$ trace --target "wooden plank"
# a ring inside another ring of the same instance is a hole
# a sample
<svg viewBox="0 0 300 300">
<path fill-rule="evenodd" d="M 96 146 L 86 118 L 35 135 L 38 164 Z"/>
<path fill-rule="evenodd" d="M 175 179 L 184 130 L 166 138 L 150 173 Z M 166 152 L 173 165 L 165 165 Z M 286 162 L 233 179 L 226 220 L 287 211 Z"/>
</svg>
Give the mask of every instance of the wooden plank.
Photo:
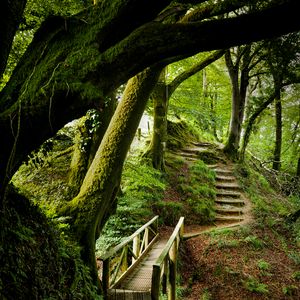
<svg viewBox="0 0 300 300">
<path fill-rule="evenodd" d="M 125 273 L 121 275 L 119 279 L 110 287 L 112 288 L 116 288 L 124 281 L 127 276 L 129 276 L 134 269 L 144 258 L 151 249 L 151 247 L 157 240 L 159 236 L 158 234 L 154 239 L 150 242 L 148 247 L 136 261 L 129 267 Z"/>
</svg>

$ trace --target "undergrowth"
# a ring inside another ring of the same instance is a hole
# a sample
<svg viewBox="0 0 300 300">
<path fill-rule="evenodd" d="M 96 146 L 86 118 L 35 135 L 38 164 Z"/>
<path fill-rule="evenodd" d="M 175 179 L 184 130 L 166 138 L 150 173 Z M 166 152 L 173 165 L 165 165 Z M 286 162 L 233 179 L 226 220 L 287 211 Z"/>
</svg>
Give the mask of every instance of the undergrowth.
<svg viewBox="0 0 300 300">
<path fill-rule="evenodd" d="M 115 214 L 110 217 L 103 230 L 100 237 L 96 243 L 96 253 L 98 257 L 109 248 L 121 242 L 122 238 L 129 236 L 136 230 L 151 219 L 154 215 L 151 209 L 152 204 L 160 201 L 165 187 L 165 181 L 161 173 L 146 163 L 142 163 L 137 156 L 130 156 L 125 163 L 124 170 L 122 176 L 121 191 L 117 198 L 118 198 L 118 205 Z"/>
<path fill-rule="evenodd" d="M 186 224 L 203 224 L 208 223 L 214 220 L 214 201 L 216 194 L 214 186 L 215 178 L 215 173 L 207 167 L 203 161 L 199 160 L 188 165 L 184 160 L 171 154 L 166 155 L 167 167 L 167 178 L 168 183 L 164 197 L 162 200 L 153 204 L 153 210 L 158 212 L 162 215 L 165 225 L 174 226 L 180 217 L 184 215 Z"/>
</svg>

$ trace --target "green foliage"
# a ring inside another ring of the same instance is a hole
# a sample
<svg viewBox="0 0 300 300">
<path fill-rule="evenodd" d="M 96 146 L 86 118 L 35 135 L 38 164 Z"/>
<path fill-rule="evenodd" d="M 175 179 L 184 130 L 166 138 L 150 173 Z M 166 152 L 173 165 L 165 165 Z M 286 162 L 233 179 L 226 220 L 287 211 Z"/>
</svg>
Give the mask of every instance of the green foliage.
<svg viewBox="0 0 300 300">
<path fill-rule="evenodd" d="M 170 164 L 174 167 L 169 176 L 175 178 L 170 181 L 176 180 L 177 184 L 177 189 L 180 193 L 181 202 L 180 205 L 176 204 L 177 209 L 182 208 L 182 214 L 190 217 L 186 218 L 186 222 L 206 223 L 213 220 L 215 215 L 214 210 L 214 201 L 216 194 L 214 186 L 215 174 L 207 167 L 203 161 L 199 160 L 194 163 L 187 166 L 183 166 L 181 168 L 175 165 L 175 168 L 170 161 Z M 186 167 L 187 167 L 187 170 L 183 171 Z M 173 219 L 173 216 L 169 217 Z"/>
<path fill-rule="evenodd" d="M 290 286 L 286 286 L 282 288 L 282 290 L 284 294 L 284 295 L 291 296 L 295 295 L 298 289 L 298 287 L 294 285 L 288 285 Z"/>
<path fill-rule="evenodd" d="M 178 202 L 174 202 L 158 201 L 159 202 L 154 202 L 152 205 L 152 209 L 155 213 L 160 215 L 162 219 L 164 224 L 168 226 L 174 226 L 176 225 L 184 210 L 184 206 L 183 203 Z"/>
<path fill-rule="evenodd" d="M 254 235 L 250 235 L 248 236 L 244 239 L 244 243 L 245 242 L 250 245 L 254 247 L 256 249 L 261 249 L 265 246 L 264 243 L 261 239 Z"/>
<path fill-rule="evenodd" d="M 225 240 L 219 239 L 217 243 L 217 247 L 220 249 L 229 248 L 237 248 L 239 245 L 239 241 L 237 240 Z"/>
<path fill-rule="evenodd" d="M 258 268 L 262 271 L 266 271 L 270 270 L 271 266 L 270 263 L 267 262 L 261 259 L 261 261 L 260 259 L 257 263 Z"/>
<path fill-rule="evenodd" d="M 292 274 L 292 278 L 298 281 L 300 281 L 300 271 L 297 271 Z"/>
<path fill-rule="evenodd" d="M 300 254 L 297 252 L 291 251 L 293 252 L 288 253 L 288 257 L 293 260 L 296 265 L 300 266 Z"/>
<path fill-rule="evenodd" d="M 259 260 L 257 263 L 258 268 L 263 271 L 269 270 L 270 268 L 270 264 L 267 262 L 263 260 Z"/>
<path fill-rule="evenodd" d="M 200 300 L 212 300 L 213 298 L 211 294 L 207 288 L 206 287 L 203 291 L 202 295 L 200 296 Z"/>
<path fill-rule="evenodd" d="M 139 160 L 137 156 L 132 155 L 128 157 L 125 163 L 121 184 L 122 188 L 122 192 L 117 197 L 118 203 L 116 211 L 109 219 L 96 243 L 96 249 L 97 255 L 100 255 L 106 251 L 110 247 L 117 245 L 123 238 L 128 236 L 145 223 L 153 216 L 154 207 L 160 207 L 162 194 L 165 188 L 164 180 L 160 172 L 155 169 L 148 164 Z M 158 210 L 157 213 L 163 217 L 163 211 Z"/>
<path fill-rule="evenodd" d="M 193 124 L 193 127 L 198 129 L 202 139 L 212 141 L 217 138 L 222 139 L 226 134 L 227 129 L 230 116 L 231 101 L 229 77 L 224 71 L 224 60 L 221 59 L 211 64 L 203 70 L 192 76 L 183 82 L 175 91 L 170 99 L 169 110 L 170 115 L 179 116 L 188 120 Z M 207 57 L 208 53 L 201 53 L 168 66 L 168 81 L 172 80 L 182 72 Z"/>
<path fill-rule="evenodd" d="M 248 279 L 243 281 L 245 288 L 251 292 L 257 292 L 255 293 L 265 294 L 269 293 L 268 287 L 266 284 L 260 283 L 257 279 L 253 277 L 249 277 Z"/>
<path fill-rule="evenodd" d="M 245 164 L 241 165 L 238 165 L 236 169 L 238 176 L 239 181 L 244 189 L 248 196 L 254 204 L 254 210 L 256 217 L 260 219 L 261 222 L 271 225 L 274 221 L 280 217 L 286 216 L 296 206 L 294 202 L 289 199 L 289 198 L 282 196 L 272 188 L 264 176 L 254 170 Z"/>
<path fill-rule="evenodd" d="M 170 149 L 180 149 L 187 145 L 189 143 L 193 141 L 197 141 L 199 139 L 199 135 L 197 131 L 190 124 L 190 123 L 184 120 L 180 119 L 174 119 L 174 121 L 168 120 L 167 129 L 168 139 L 167 143 L 167 147 Z"/>
</svg>

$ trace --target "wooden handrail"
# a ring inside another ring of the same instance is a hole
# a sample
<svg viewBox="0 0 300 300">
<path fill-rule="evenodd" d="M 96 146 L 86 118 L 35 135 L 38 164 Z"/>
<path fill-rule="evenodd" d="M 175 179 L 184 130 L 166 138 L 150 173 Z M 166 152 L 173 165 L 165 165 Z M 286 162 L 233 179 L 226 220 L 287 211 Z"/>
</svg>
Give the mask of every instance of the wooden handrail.
<svg viewBox="0 0 300 300">
<path fill-rule="evenodd" d="M 181 217 L 178 222 L 174 230 L 165 247 L 162 252 L 153 265 L 152 279 L 151 292 L 151 298 L 154 300 L 158 300 L 161 288 L 162 285 L 162 291 L 164 294 L 168 293 L 168 300 L 176 300 L 176 282 L 177 256 L 179 244 L 180 240 L 183 235 L 184 225 L 184 217 Z"/>
<path fill-rule="evenodd" d="M 130 236 L 123 241 L 112 249 L 102 255 L 98 258 L 103 261 L 102 278 L 103 290 L 106 295 L 108 288 L 116 288 L 117 285 L 123 281 L 125 277 L 129 275 L 132 271 L 134 267 L 146 254 L 149 250 L 152 244 L 157 240 L 158 236 L 158 216 L 156 216 L 148 222 L 137 230 Z M 155 230 L 150 227 L 155 221 L 156 223 Z M 143 232 L 144 231 L 143 237 L 141 240 L 140 236 Z M 122 251 L 120 255 L 120 250 Z M 148 233 L 151 232 L 151 235 Z M 132 245 L 130 244 L 132 241 Z"/>
<path fill-rule="evenodd" d="M 105 260 L 112 256 L 126 245 L 132 241 L 133 241 L 134 238 L 142 232 L 153 223 L 157 220 L 159 216 L 155 216 L 155 217 L 141 227 L 130 236 L 124 240 L 119 244 L 112 249 L 107 252 L 100 257 L 101 260 Z"/>
</svg>

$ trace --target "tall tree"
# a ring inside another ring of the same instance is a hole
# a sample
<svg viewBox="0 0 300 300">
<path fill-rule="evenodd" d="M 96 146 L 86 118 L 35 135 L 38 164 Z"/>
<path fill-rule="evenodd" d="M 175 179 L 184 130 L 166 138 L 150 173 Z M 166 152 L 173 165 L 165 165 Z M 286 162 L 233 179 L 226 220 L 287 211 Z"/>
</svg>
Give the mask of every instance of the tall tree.
<svg viewBox="0 0 300 300">
<path fill-rule="evenodd" d="M 227 50 L 225 57 L 227 67 L 231 81 L 232 93 L 232 102 L 231 115 L 228 138 L 223 151 L 233 158 L 238 158 L 238 154 L 244 117 L 247 95 L 247 91 L 252 74 L 249 73 L 260 63 L 262 58 L 259 52 L 261 45 L 244 45 L 231 50 Z"/>
</svg>

